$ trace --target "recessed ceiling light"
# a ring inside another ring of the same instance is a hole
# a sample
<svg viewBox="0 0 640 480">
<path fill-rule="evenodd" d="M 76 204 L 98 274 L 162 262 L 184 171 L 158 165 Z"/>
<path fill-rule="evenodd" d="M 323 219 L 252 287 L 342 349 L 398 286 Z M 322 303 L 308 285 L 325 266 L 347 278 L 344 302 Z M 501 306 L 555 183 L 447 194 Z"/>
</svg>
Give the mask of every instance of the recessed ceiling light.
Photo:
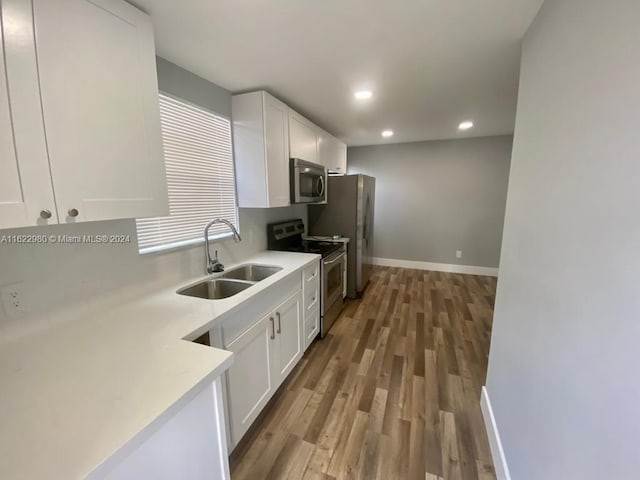
<svg viewBox="0 0 640 480">
<path fill-rule="evenodd" d="M 394 132 L 391 130 L 385 130 L 380 134 L 384 137 L 390 137 L 394 135 Z"/>
<path fill-rule="evenodd" d="M 367 90 L 362 90 L 364 91 L 358 91 L 354 93 L 354 97 L 359 100 L 363 100 L 370 99 L 372 96 L 372 92 Z"/>
<path fill-rule="evenodd" d="M 471 121 L 465 121 L 461 123 L 460 123 L 458 128 L 460 129 L 458 130 L 467 130 L 473 127 L 474 125 L 475 124 Z"/>
</svg>

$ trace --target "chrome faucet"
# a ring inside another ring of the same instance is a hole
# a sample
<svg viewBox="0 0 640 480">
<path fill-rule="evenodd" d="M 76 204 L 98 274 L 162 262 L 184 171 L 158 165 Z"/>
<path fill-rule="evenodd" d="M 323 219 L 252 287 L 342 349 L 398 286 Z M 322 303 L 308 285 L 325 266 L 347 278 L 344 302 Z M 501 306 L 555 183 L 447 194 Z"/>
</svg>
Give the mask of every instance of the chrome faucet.
<svg viewBox="0 0 640 480">
<path fill-rule="evenodd" d="M 233 234 L 233 238 L 235 242 L 240 242 L 241 238 L 234 225 L 225 219 L 217 218 L 207 223 L 204 229 L 204 238 L 205 258 L 206 268 L 205 266 L 206 273 L 210 274 L 216 272 L 220 272 L 224 270 L 224 265 L 218 260 L 217 249 L 215 252 L 215 258 L 212 260 L 209 247 L 209 230 L 212 225 L 222 223 L 229 227 Z"/>
</svg>

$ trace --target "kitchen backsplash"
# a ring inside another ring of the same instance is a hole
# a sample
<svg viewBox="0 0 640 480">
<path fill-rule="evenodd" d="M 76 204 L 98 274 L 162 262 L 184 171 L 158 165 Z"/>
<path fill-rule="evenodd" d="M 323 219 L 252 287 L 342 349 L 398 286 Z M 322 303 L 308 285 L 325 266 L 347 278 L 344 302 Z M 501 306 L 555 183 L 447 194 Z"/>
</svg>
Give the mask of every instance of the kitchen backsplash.
<svg viewBox="0 0 640 480">
<path fill-rule="evenodd" d="M 138 254 L 135 224 L 133 219 L 8 230 L 0 230 L 0 238 L 15 235 L 44 236 L 65 239 L 67 243 L 0 243 L 0 287 L 21 282 L 21 293 L 25 311 L 21 316 L 12 318 L 0 307 L 0 343 L 23 336 L 31 331 L 46 328 L 56 321 L 60 312 L 78 305 L 100 300 L 106 297 L 125 300 L 137 295 L 197 277 L 204 274 L 203 244 L 168 251 L 142 255 Z M 271 209 L 239 209 L 241 243 L 235 243 L 230 239 L 211 243 L 211 250 L 217 249 L 222 263 L 228 265 L 237 263 L 266 248 L 266 223 L 293 218 L 306 218 L 306 206 L 299 206 Z M 99 239 L 99 235 L 112 236 L 121 243 L 73 243 L 76 238 L 87 238 Z"/>
</svg>

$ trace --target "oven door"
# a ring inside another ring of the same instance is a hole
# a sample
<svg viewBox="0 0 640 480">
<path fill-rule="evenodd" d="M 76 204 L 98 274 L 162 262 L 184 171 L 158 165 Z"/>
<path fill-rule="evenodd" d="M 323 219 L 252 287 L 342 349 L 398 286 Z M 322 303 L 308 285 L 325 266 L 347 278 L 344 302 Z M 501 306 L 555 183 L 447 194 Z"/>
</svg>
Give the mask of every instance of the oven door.
<svg viewBox="0 0 640 480">
<path fill-rule="evenodd" d="M 321 336 L 324 337 L 326 333 L 337 318 L 342 308 L 343 302 L 344 280 L 344 274 L 346 267 L 346 261 L 344 249 L 342 251 L 323 260 L 322 269 L 322 315 Z"/>
<path fill-rule="evenodd" d="M 305 203 L 320 202 L 326 200 L 326 170 L 323 166 L 295 158 L 291 160 L 291 199 L 292 203 Z"/>
</svg>

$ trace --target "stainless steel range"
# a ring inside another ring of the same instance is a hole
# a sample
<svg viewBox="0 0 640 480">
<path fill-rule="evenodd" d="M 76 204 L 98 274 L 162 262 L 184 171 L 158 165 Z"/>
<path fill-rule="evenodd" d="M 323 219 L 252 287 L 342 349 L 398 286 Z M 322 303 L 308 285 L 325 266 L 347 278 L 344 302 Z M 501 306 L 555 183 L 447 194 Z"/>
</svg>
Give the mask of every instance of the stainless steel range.
<svg viewBox="0 0 640 480">
<path fill-rule="evenodd" d="M 346 252 L 344 243 L 312 240 L 303 240 L 304 224 L 301 218 L 269 224 L 267 226 L 268 249 L 273 250 L 321 254 L 321 297 L 320 301 L 321 323 L 321 337 L 324 337 L 341 312 L 344 300 L 343 295 L 346 264 Z"/>
</svg>

